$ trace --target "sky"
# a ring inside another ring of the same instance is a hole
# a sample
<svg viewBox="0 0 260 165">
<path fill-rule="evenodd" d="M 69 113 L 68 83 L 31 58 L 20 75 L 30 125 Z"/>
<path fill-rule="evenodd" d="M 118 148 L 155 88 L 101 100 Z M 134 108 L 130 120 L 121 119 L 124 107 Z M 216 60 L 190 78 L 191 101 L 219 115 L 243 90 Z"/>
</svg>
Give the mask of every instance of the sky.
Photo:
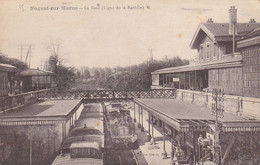
<svg viewBox="0 0 260 165">
<path fill-rule="evenodd" d="M 193 59 L 197 53 L 196 50 L 192 50 L 189 45 L 200 22 L 206 22 L 208 18 L 212 18 L 214 22 L 228 22 L 228 10 L 231 6 L 235 6 L 238 10 L 238 22 L 247 22 L 252 18 L 260 22 L 260 0 L 0 0 L 0 51 L 10 57 L 21 58 L 24 60 L 31 44 L 31 68 L 41 67 L 44 62 L 50 55 L 49 47 L 53 43 L 55 44 L 60 43 L 59 55 L 64 65 L 71 66 L 78 68 L 83 66 L 90 67 L 106 67 L 125 66 L 142 63 L 150 56 L 152 48 L 153 58 L 158 60 L 166 57 L 169 58 L 176 56 L 187 59 Z M 61 10 L 61 6 L 84 8 L 76 10 Z M 51 10 L 51 7 L 59 7 L 58 10 Z M 98 9 L 97 5 L 106 9 Z M 114 9 L 119 6 L 122 9 Z"/>
</svg>

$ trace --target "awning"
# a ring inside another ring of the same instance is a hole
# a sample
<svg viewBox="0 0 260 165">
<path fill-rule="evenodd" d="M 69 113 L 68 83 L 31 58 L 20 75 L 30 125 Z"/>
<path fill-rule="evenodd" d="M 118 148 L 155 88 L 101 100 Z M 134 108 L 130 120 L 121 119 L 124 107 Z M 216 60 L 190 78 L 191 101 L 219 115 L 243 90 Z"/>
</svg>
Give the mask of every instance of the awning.
<svg viewBox="0 0 260 165">
<path fill-rule="evenodd" d="M 18 69 L 14 66 L 7 64 L 0 63 L 0 71 L 11 72 L 16 72 L 17 70 Z"/>
<path fill-rule="evenodd" d="M 210 109 L 202 106 L 185 102 L 175 99 L 134 99 L 134 102 L 150 113 L 157 118 L 161 120 L 176 130 L 180 132 L 197 131 L 208 130 L 209 128 L 215 131 L 214 127 L 215 125 L 215 116 L 211 115 Z M 254 120 L 248 120 L 234 114 L 224 112 L 224 118 L 220 119 L 223 124 L 222 130 L 225 132 L 253 131 L 260 131 L 260 121 Z"/>
<path fill-rule="evenodd" d="M 157 70 L 151 73 L 152 74 L 157 74 L 174 73 L 185 72 L 189 71 L 202 70 L 210 69 L 225 68 L 238 67 L 242 67 L 242 59 L 241 55 L 236 55 L 236 57 L 228 59 L 219 60 L 205 63 L 198 63 L 191 65 L 186 65 L 178 67 L 173 67 Z"/>
</svg>

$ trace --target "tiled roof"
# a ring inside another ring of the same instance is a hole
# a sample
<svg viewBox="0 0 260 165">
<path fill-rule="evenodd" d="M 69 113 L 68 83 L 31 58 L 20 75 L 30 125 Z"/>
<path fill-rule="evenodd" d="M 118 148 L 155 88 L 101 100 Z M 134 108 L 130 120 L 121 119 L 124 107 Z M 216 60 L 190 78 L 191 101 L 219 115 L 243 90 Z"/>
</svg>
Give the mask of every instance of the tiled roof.
<svg viewBox="0 0 260 165">
<path fill-rule="evenodd" d="M 232 36 L 233 35 L 229 34 L 229 23 L 201 23 L 198 27 L 196 32 L 193 37 L 193 38 L 190 44 L 191 48 L 193 49 L 197 48 L 200 43 L 201 37 L 202 36 L 206 34 L 206 35 L 214 41 L 232 41 Z M 260 28 L 260 23 L 237 23 L 236 26 L 237 35 L 236 33 L 236 39 L 239 39 L 240 37 L 253 30 L 253 29 Z"/>
<path fill-rule="evenodd" d="M 229 34 L 229 23 L 203 23 L 203 27 L 204 25 L 215 37 L 220 36 L 233 36 Z M 260 27 L 260 23 L 237 23 L 236 26 L 238 35 L 240 34 L 244 34 L 248 32 Z"/>
</svg>

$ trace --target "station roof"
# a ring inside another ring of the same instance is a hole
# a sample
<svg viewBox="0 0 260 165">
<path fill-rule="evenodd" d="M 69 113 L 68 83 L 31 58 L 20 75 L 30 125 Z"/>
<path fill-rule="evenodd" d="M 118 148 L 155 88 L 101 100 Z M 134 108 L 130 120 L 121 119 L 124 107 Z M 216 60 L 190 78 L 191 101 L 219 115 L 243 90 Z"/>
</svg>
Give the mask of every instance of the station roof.
<svg viewBox="0 0 260 165">
<path fill-rule="evenodd" d="M 233 35 L 229 34 L 229 23 L 215 23 L 211 22 L 213 23 L 201 23 L 198 27 L 190 44 L 191 48 L 193 49 L 197 48 L 200 43 L 201 37 L 201 36 L 206 34 L 211 39 L 214 41 L 232 41 L 232 36 Z M 237 30 L 236 38 L 240 37 L 248 32 L 249 32 L 254 29 L 260 27 L 260 23 L 236 23 L 236 32 Z"/>
<path fill-rule="evenodd" d="M 249 32 L 245 35 L 238 41 L 237 42 L 237 46 L 238 48 L 242 48 L 251 46 L 258 45 L 260 44 L 260 28 L 257 28 Z"/>
<path fill-rule="evenodd" d="M 7 64 L 0 63 L 0 71 L 11 72 L 15 72 L 17 69 L 15 66 Z"/>
<path fill-rule="evenodd" d="M 176 129 L 180 131 L 185 131 L 189 127 L 189 123 L 198 124 L 202 124 L 211 125 L 215 123 L 215 116 L 211 115 L 211 109 L 198 105 L 180 101 L 182 100 L 172 99 L 135 99 L 134 102 L 141 106 L 168 124 L 172 126 Z M 246 129 L 252 127 L 256 128 L 260 130 L 260 121 L 254 121 L 250 120 L 250 121 L 243 118 L 234 114 L 224 112 L 224 118 L 219 119 L 224 125 L 226 131 L 234 131 L 233 127 L 238 130 Z"/>
<path fill-rule="evenodd" d="M 177 67 L 171 67 L 157 70 L 151 73 L 152 74 L 157 74 L 174 73 L 185 72 L 189 71 L 202 70 L 209 69 L 224 68 L 237 67 L 241 67 L 242 65 L 242 56 L 240 55 L 238 55 L 232 58 L 213 61 L 205 63 L 199 63 L 187 65 L 185 65 Z"/>
<path fill-rule="evenodd" d="M 37 118 L 40 117 L 64 117 L 68 115 L 79 103 L 80 105 L 80 100 L 46 100 L 38 102 L 25 106 L 12 110 L 10 110 L 4 113 L 0 113 L 0 118 L 13 117 L 20 117 L 18 118 L 27 117 Z"/>
</svg>

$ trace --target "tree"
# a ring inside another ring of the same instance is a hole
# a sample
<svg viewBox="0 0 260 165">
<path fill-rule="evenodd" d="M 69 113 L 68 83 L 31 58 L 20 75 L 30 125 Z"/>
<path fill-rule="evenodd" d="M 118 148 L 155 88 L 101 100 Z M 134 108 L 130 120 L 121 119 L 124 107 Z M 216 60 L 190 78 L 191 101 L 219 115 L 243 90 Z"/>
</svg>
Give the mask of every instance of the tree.
<svg viewBox="0 0 260 165">
<path fill-rule="evenodd" d="M 75 81 L 75 68 L 71 67 L 61 66 L 63 65 L 58 65 L 57 68 L 57 77 L 58 87 L 61 88 L 70 88 Z"/>
<path fill-rule="evenodd" d="M 63 60 L 60 57 L 59 53 L 61 45 L 59 41 L 58 41 L 55 43 L 53 42 L 49 45 L 48 50 L 50 54 L 49 61 L 48 59 L 49 64 L 51 67 L 51 71 L 52 71 L 57 74 L 56 75 L 57 83 L 58 87 L 63 88 L 67 88 L 71 87 L 72 83 L 74 83 L 75 79 L 75 68 L 71 67 L 67 67 L 61 64 Z"/>
<path fill-rule="evenodd" d="M 190 64 L 189 63 L 189 61 L 184 59 L 184 60 L 178 57 L 175 57 L 170 59 L 166 58 L 162 60 L 157 61 L 155 60 L 150 64 L 144 63 L 137 65 L 135 65 L 131 66 L 131 70 L 130 72 L 130 67 L 117 67 L 114 69 L 116 73 L 110 73 L 113 71 L 109 68 L 110 69 L 105 69 L 105 75 L 107 76 L 100 75 L 102 76 L 96 76 L 94 77 L 98 78 L 98 83 L 100 87 L 100 88 L 111 89 L 119 89 L 140 90 L 144 90 L 149 89 L 152 83 L 151 72 L 152 72 L 156 70 L 168 67 L 173 67 Z M 108 75 L 108 71 L 112 71 L 109 73 Z"/>
<path fill-rule="evenodd" d="M 90 78 L 90 71 L 88 69 L 84 69 L 83 74 L 83 78 L 88 79 Z"/>
<path fill-rule="evenodd" d="M 100 74 L 99 70 L 96 69 L 94 72 L 94 78 L 96 79 L 100 78 Z"/>
</svg>

